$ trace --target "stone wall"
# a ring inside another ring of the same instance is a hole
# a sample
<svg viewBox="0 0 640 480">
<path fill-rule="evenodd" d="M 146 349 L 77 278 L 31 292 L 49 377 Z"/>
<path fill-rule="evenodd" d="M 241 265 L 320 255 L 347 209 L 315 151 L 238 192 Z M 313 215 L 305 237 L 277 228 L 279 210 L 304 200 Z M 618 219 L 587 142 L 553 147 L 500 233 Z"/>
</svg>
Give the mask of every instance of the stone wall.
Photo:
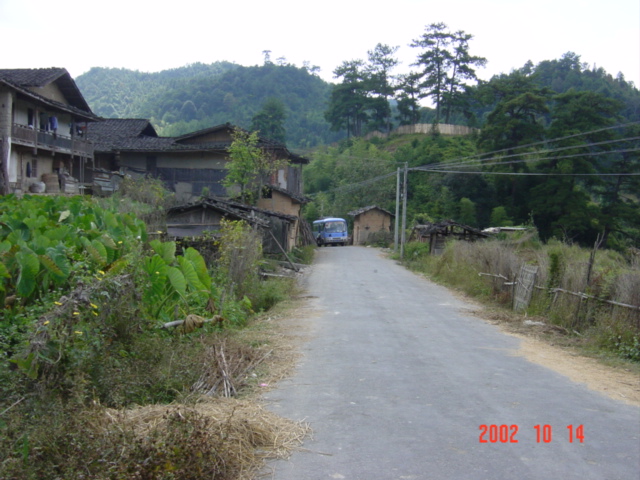
<svg viewBox="0 0 640 480">
<path fill-rule="evenodd" d="M 425 134 L 426 135 L 432 133 L 434 126 L 433 124 L 416 124 L 412 125 L 404 125 L 392 130 L 391 135 Z M 444 124 L 437 124 L 436 127 L 441 135 L 452 135 L 460 136 L 469 135 L 475 132 L 479 132 L 479 129 L 460 125 Z M 365 136 L 365 139 L 369 139 L 375 137 L 382 138 L 386 138 L 388 134 L 376 131 Z"/>
</svg>

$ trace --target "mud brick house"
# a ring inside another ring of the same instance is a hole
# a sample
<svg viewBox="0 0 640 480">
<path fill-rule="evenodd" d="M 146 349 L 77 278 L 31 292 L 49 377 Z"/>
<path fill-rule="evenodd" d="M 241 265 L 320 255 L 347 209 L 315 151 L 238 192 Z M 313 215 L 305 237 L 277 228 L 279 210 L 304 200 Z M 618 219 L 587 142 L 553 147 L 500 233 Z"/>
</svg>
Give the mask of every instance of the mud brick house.
<svg viewBox="0 0 640 480">
<path fill-rule="evenodd" d="M 392 230 L 392 221 L 395 216 L 386 210 L 376 206 L 369 206 L 347 213 L 354 217 L 353 226 L 353 245 L 362 245 L 368 243 L 373 239 L 373 235 L 381 232 L 390 233 Z"/>
<path fill-rule="evenodd" d="M 93 113 L 67 70 L 63 68 L 48 68 L 44 69 L 0 69 L 0 194 L 25 192 L 76 193 L 82 190 L 86 180 L 84 174 L 94 161 L 94 146 L 86 139 L 86 125 L 99 119 Z"/>
<path fill-rule="evenodd" d="M 302 240 L 303 234 L 302 229 L 303 225 L 301 217 L 301 210 L 303 205 L 309 202 L 307 198 L 301 195 L 292 193 L 287 190 L 276 185 L 268 185 L 263 188 L 262 196 L 257 203 L 257 207 L 268 211 L 281 213 L 290 216 L 295 219 L 293 224 L 288 232 L 289 236 L 287 242 L 291 247 L 298 246 L 302 243 L 306 243 Z"/>
<path fill-rule="evenodd" d="M 96 167 L 105 171 L 119 171 L 133 175 L 151 175 L 162 179 L 169 189 L 175 192 L 178 199 L 188 203 L 198 198 L 206 187 L 210 195 L 224 197 L 228 195 L 222 183 L 226 173 L 226 165 L 229 160 L 227 151 L 232 142 L 233 125 L 227 123 L 177 137 L 160 137 L 148 120 L 138 119 L 107 119 L 102 122 L 91 124 L 88 130 L 88 138 L 95 142 Z M 274 185 L 289 192 L 293 195 L 300 195 L 302 191 L 302 166 L 310 161 L 306 158 L 293 154 L 284 145 L 260 137 L 259 146 L 267 152 L 279 158 L 284 158 L 289 161 L 288 165 L 277 172 L 271 180 Z"/>
</svg>

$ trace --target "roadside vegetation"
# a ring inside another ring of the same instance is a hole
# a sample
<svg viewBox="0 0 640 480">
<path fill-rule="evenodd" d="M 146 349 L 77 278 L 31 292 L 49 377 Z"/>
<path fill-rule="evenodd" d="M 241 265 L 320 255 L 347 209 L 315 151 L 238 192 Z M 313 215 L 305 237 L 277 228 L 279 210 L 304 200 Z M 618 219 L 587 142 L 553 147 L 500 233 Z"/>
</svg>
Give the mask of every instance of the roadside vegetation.
<svg viewBox="0 0 640 480">
<path fill-rule="evenodd" d="M 251 394 L 269 379 L 264 360 L 277 358 L 276 337 L 262 330 L 262 322 L 296 289 L 292 278 L 260 279 L 259 269 L 265 267 L 259 237 L 243 223 L 229 222 L 210 242 L 209 263 L 196 248 L 163 239 L 160 211 L 172 197 L 152 180 L 124 187 L 123 193 L 107 199 L 77 197 L 7 196 L 0 199 L 0 300 L 3 307 L 0 326 L 0 478 L 17 479 L 137 478 L 142 479 L 237 479 L 255 472 L 265 457 L 283 454 L 306 433 L 306 427 L 277 417 L 251 401 Z M 152 228 L 139 218 L 150 220 Z"/>
<path fill-rule="evenodd" d="M 544 243 L 539 240 L 536 229 L 532 228 L 528 231 L 477 242 L 452 241 L 447 244 L 444 253 L 438 256 L 430 255 L 428 243 L 410 242 L 405 248 L 404 262 L 410 269 L 423 273 L 431 279 L 461 292 L 489 306 L 494 318 L 520 332 L 550 337 L 555 344 L 577 347 L 584 353 L 606 359 L 621 359 L 627 362 L 640 363 L 640 253 L 632 248 L 624 252 L 608 250 L 592 250 L 554 240 Z M 513 311 L 515 285 L 523 265 L 538 267 L 530 302 L 525 309 Z"/>
</svg>

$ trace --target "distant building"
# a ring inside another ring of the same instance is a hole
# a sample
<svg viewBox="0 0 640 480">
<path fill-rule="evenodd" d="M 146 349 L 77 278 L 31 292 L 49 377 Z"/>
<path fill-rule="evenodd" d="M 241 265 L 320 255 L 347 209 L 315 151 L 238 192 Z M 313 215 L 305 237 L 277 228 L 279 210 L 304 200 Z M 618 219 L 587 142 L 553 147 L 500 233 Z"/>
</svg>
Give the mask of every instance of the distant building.
<svg viewBox="0 0 640 480">
<path fill-rule="evenodd" d="M 231 145 L 234 126 L 227 123 L 177 137 L 159 137 L 149 121 L 142 119 L 109 119 L 90 125 L 88 137 L 96 144 L 96 163 L 98 168 L 125 173 L 135 176 L 149 175 L 162 179 L 168 188 L 176 193 L 177 198 L 186 202 L 196 200 L 206 188 L 210 195 L 223 197 L 228 196 L 222 182 L 226 175 L 226 166 L 229 161 L 228 149 Z M 260 137 L 259 146 L 269 153 L 288 160 L 288 165 L 277 172 L 269 182 L 295 195 L 302 194 L 302 166 L 309 163 L 308 159 L 291 153 L 284 145 Z"/>
<path fill-rule="evenodd" d="M 353 228 L 353 245 L 361 245 L 370 243 L 374 235 L 382 233 L 392 233 L 392 221 L 395 216 L 386 210 L 376 206 L 369 206 L 347 213 L 354 217 Z"/>
</svg>

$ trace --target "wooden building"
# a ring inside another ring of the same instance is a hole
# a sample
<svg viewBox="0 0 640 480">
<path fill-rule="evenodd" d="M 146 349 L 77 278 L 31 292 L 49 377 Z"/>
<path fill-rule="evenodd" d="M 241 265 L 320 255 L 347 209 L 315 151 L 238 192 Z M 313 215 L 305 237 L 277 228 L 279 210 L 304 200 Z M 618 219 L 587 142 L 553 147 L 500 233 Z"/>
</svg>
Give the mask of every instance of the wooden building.
<svg viewBox="0 0 640 480">
<path fill-rule="evenodd" d="M 414 227 L 410 236 L 410 241 L 429 242 L 430 246 L 430 253 L 434 255 L 440 255 L 444 250 L 446 241 L 450 239 L 456 239 L 468 241 L 473 241 L 489 237 L 489 235 L 475 228 L 455 222 L 451 220 L 441 222 L 418 225 Z"/>
<path fill-rule="evenodd" d="M 360 245 L 370 243 L 374 235 L 378 235 L 381 233 L 389 233 L 393 232 L 392 223 L 395 216 L 386 210 L 376 206 L 369 206 L 347 213 L 354 217 L 353 224 L 353 245 Z"/>
<path fill-rule="evenodd" d="M 226 166 L 229 161 L 228 150 L 232 142 L 232 133 L 236 127 L 227 123 L 177 137 L 159 137 L 149 121 L 141 119 L 109 119 L 90 125 L 88 135 L 96 144 L 96 166 L 104 171 L 118 171 L 134 176 L 149 175 L 161 178 L 169 189 L 176 193 L 178 199 L 185 202 L 190 202 L 200 197 L 205 188 L 209 195 L 221 197 L 229 196 L 222 182 L 226 175 Z M 259 145 L 264 151 L 279 158 L 288 159 L 288 164 L 273 175 L 270 183 L 295 195 L 302 194 L 302 166 L 309 163 L 308 159 L 292 153 L 283 145 L 265 138 L 259 138 Z"/>
<path fill-rule="evenodd" d="M 99 120 L 93 113 L 67 70 L 62 68 L 46 68 L 42 69 L 0 69 L 0 193 L 44 192 L 55 193 L 80 193 L 86 183 L 85 174 L 88 168 L 93 166 L 94 148 L 85 136 L 87 123 Z"/>
<path fill-rule="evenodd" d="M 297 217 L 246 205 L 225 199 L 213 197 L 208 197 L 198 201 L 171 208 L 167 212 L 167 236 L 174 238 L 200 237 L 207 231 L 215 236 L 220 229 L 222 219 L 233 220 L 241 220 L 256 228 L 260 229 L 263 235 L 263 250 L 267 253 L 285 253 L 291 251 L 295 245 L 291 240 L 291 232 L 296 224 Z"/>
</svg>

